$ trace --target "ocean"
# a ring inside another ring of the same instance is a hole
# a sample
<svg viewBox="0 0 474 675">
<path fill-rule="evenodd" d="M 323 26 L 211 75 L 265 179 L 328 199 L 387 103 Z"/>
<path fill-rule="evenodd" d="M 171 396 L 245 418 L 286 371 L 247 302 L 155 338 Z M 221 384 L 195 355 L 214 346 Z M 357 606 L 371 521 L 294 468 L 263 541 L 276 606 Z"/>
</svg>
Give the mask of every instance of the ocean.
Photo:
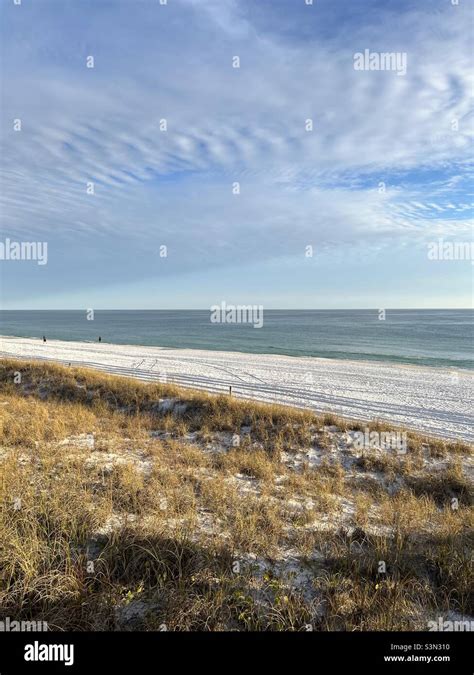
<svg viewBox="0 0 474 675">
<path fill-rule="evenodd" d="M 210 322 L 210 310 L 95 310 L 93 320 L 89 320 L 86 310 L 29 311 L 3 310 L 0 314 L 0 335 L 41 338 L 44 334 L 49 339 L 94 342 L 101 336 L 103 342 L 109 343 L 288 355 L 389 362 L 464 369 L 474 369 L 474 318 L 472 310 L 386 310 L 384 321 L 379 318 L 379 310 L 264 310 L 263 326 L 257 329 L 248 324 L 222 324 Z"/>
</svg>

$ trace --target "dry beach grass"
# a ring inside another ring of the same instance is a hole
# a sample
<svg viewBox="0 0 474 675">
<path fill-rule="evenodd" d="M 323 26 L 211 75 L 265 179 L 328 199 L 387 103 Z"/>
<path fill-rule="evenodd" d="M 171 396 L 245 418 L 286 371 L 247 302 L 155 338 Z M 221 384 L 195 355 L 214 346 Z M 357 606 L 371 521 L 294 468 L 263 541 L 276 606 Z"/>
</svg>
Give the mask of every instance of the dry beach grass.
<svg viewBox="0 0 474 675">
<path fill-rule="evenodd" d="M 472 448 L 464 443 L 425 438 L 408 431 L 408 451 L 403 456 L 375 448 L 360 453 L 353 445 L 353 434 L 367 425 L 294 409 L 239 400 L 50 364 L 3 359 L 0 363 L 0 617 L 47 621 L 51 630 L 426 630 L 428 621 L 441 616 L 471 617 L 474 613 L 472 589 Z M 388 424 L 373 422 L 370 430 L 391 430 Z"/>
</svg>

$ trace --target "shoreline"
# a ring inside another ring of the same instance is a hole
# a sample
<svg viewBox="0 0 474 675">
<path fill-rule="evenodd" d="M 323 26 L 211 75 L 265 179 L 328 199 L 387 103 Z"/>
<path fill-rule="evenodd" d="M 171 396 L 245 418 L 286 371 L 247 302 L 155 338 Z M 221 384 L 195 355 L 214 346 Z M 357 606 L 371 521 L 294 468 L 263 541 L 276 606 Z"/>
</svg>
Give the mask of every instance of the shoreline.
<svg viewBox="0 0 474 675">
<path fill-rule="evenodd" d="M 111 347 L 167 351 L 186 351 L 204 353 L 262 357 L 292 359 L 307 359 L 332 362 L 339 362 L 352 364 L 378 365 L 401 368 L 427 369 L 438 372 L 443 371 L 450 373 L 456 372 L 460 375 L 470 374 L 474 376 L 474 368 L 451 365 L 434 365 L 411 363 L 382 358 L 378 359 L 358 359 L 329 357 L 300 354 L 300 355 L 293 354 L 247 351 L 175 346 L 153 345 L 108 342 L 103 339 L 100 343 L 96 340 L 65 340 L 48 338 L 47 343 L 94 345 L 107 345 Z M 42 344 L 42 337 L 36 337 L 0 334 L 0 347 L 2 340 L 29 340 Z"/>
<path fill-rule="evenodd" d="M 0 335 L 0 357 L 30 360 L 39 359 L 93 368 L 113 374 L 149 381 L 161 381 L 216 393 L 228 393 L 230 385 L 234 396 L 298 407 L 364 421 L 381 420 L 419 432 L 440 437 L 474 442 L 474 418 L 469 403 L 474 397 L 474 378 L 470 371 L 454 371 L 450 369 L 371 361 L 353 361 L 349 360 L 176 348 L 148 347 L 107 343 L 51 340 L 46 343 L 37 338 L 18 338 Z"/>
</svg>

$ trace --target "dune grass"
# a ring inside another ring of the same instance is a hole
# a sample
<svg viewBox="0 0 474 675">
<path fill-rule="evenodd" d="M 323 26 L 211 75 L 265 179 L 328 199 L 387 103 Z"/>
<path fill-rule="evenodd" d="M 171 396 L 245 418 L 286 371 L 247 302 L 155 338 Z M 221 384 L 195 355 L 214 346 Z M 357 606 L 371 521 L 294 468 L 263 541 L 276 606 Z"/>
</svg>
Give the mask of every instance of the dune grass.
<svg viewBox="0 0 474 675">
<path fill-rule="evenodd" d="M 346 445 L 351 432 L 361 428 L 360 423 L 285 407 L 245 401 L 50 364 L 4 360 L 0 364 L 0 618 L 46 621 L 52 630 L 425 630 L 429 620 L 453 612 L 467 617 L 474 614 L 472 590 L 472 484 L 469 478 L 472 447 L 408 433 L 408 453 L 402 457 L 380 452 L 355 453 Z M 370 429 L 389 430 L 391 426 L 375 422 Z"/>
</svg>

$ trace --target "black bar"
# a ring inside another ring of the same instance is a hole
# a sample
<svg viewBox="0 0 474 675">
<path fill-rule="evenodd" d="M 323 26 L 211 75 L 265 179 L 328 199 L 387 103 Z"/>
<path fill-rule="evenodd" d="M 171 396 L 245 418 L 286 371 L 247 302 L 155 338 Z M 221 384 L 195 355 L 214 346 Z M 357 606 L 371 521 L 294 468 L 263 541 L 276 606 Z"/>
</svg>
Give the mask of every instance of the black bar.
<svg viewBox="0 0 474 675">
<path fill-rule="evenodd" d="M 336 632 L 330 633 L 309 632 L 289 633 L 199 633 L 151 632 L 73 633 L 69 632 L 15 633 L 0 633 L 0 675 L 16 675 L 20 673 L 114 673 L 129 672 L 133 675 L 145 673 L 182 672 L 185 668 L 224 672 L 237 669 L 244 675 L 260 666 L 263 673 L 269 672 L 269 666 L 281 666 L 287 661 L 292 673 L 304 666 L 311 673 L 328 673 L 328 666 L 336 672 L 419 673 L 452 673 L 473 675 L 469 657 L 473 638 L 469 632 L 351 633 Z M 51 661 L 25 662 L 25 646 L 36 642 L 40 644 L 74 645 L 74 661 L 72 665 Z M 386 657 L 398 657 L 391 661 Z"/>
</svg>

